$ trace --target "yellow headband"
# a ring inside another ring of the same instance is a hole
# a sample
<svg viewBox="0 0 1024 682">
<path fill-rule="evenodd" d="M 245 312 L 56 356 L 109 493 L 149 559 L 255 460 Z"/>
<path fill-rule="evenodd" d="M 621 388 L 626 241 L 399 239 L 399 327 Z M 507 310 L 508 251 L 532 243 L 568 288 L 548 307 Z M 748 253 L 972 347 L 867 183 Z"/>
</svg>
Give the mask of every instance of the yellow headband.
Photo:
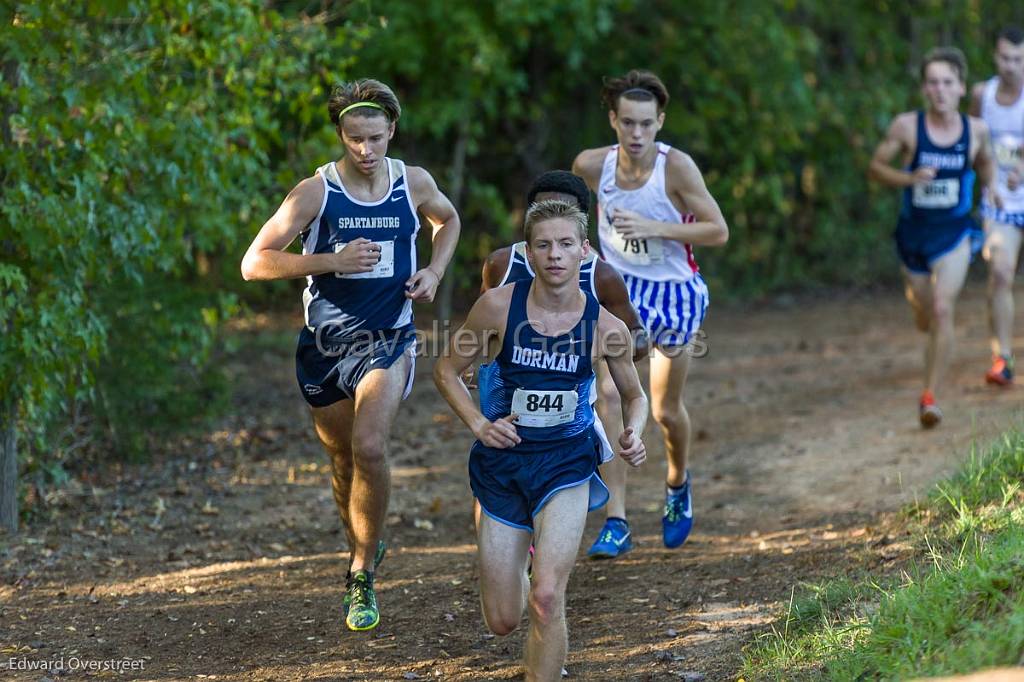
<svg viewBox="0 0 1024 682">
<path fill-rule="evenodd" d="M 344 115 L 351 110 L 361 107 L 368 107 L 384 111 L 383 107 L 376 103 L 367 101 L 360 101 L 352 104 L 344 108 L 339 114 L 338 118 L 339 122 Z"/>
</svg>

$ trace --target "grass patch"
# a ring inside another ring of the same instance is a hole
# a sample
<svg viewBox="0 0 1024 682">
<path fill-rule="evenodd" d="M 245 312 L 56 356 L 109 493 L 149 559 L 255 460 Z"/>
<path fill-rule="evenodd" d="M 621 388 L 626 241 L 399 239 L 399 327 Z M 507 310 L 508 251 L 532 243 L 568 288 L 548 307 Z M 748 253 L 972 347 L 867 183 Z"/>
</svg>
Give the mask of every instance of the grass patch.
<svg viewBox="0 0 1024 682">
<path fill-rule="evenodd" d="M 870 575 L 795 588 L 785 616 L 747 650 L 742 675 L 749 680 L 828 680 L 905 679 L 917 676 L 964 673 L 996 665 L 1024 665 L 1024 436 L 1011 432 L 983 454 L 974 453 L 957 474 L 935 487 L 927 499 L 905 511 L 914 544 L 922 549 L 910 567 L 897 576 Z"/>
</svg>

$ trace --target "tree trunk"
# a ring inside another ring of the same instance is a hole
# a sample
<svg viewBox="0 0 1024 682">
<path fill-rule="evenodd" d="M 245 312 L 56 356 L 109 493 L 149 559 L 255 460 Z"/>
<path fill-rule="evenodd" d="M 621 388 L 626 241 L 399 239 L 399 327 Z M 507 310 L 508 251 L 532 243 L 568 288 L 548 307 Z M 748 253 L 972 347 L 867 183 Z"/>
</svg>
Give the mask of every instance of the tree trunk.
<svg viewBox="0 0 1024 682">
<path fill-rule="evenodd" d="M 468 116 L 462 118 L 458 131 L 449 178 L 449 190 L 448 197 L 457 210 L 461 212 L 462 202 L 465 183 L 465 166 L 469 133 Z M 441 283 L 437 294 L 435 310 L 438 320 L 450 320 L 453 308 L 453 298 L 457 269 L 457 259 L 458 249 L 447 268 L 446 275 Z"/>
<path fill-rule="evenodd" d="M 16 533 L 18 529 L 18 492 L 17 477 L 16 424 L 17 404 L 15 400 L 9 399 L 0 404 L 0 529 L 12 534 Z"/>
</svg>

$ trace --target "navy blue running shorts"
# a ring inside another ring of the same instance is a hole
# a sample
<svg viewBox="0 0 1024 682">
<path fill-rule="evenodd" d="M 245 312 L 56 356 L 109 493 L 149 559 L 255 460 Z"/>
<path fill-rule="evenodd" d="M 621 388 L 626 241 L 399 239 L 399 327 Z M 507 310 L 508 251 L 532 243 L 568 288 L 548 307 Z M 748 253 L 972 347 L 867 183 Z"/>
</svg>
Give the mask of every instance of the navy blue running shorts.
<svg viewBox="0 0 1024 682">
<path fill-rule="evenodd" d="M 588 511 L 599 508 L 607 502 L 609 493 L 598 472 L 601 446 L 593 430 L 589 429 L 583 436 L 570 442 L 560 441 L 552 442 L 551 449 L 533 453 L 522 453 L 485 447 L 478 440 L 472 447 L 469 460 L 469 471 L 471 487 L 485 514 L 507 526 L 533 532 L 533 518 L 558 491 L 587 483 L 590 493 Z"/>
<path fill-rule="evenodd" d="M 296 352 L 296 374 L 299 386 L 305 400 L 313 407 L 325 407 L 344 399 L 354 399 L 356 387 L 366 374 L 372 370 L 389 368 L 405 353 L 413 359 L 403 397 L 407 397 L 412 387 L 415 365 L 415 329 L 411 327 L 397 330 L 376 330 L 346 341 L 318 341 L 314 333 L 305 326 L 299 334 Z"/>
<path fill-rule="evenodd" d="M 981 247 L 981 233 L 974 221 L 968 216 L 945 224 L 917 225 L 906 219 L 901 217 L 894 235 L 898 255 L 904 266 L 911 272 L 918 274 L 926 274 L 931 272 L 932 264 L 940 258 L 958 247 L 964 239 L 971 239 L 971 247 L 972 257 Z"/>
</svg>

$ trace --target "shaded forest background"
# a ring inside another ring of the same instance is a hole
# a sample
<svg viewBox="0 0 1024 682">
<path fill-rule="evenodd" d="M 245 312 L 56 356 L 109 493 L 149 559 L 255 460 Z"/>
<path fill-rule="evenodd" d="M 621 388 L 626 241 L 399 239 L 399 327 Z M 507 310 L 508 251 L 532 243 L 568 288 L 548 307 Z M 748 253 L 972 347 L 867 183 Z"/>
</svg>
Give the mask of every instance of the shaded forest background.
<svg viewBox="0 0 1024 682">
<path fill-rule="evenodd" d="M 405 109 L 390 153 L 429 169 L 460 210 L 464 235 L 438 304 L 440 315 L 466 307 L 478 285 L 479 263 L 490 250 L 515 239 L 529 181 L 545 169 L 568 168 L 578 150 L 614 142 L 598 97 L 602 77 L 638 67 L 658 72 L 672 93 L 661 138 L 693 155 L 732 228 L 728 247 L 697 253 L 715 298 L 748 300 L 774 292 L 821 287 L 858 287 L 894 279 L 897 264 L 889 241 L 898 194 L 867 184 L 864 173 L 871 150 L 894 113 L 918 106 L 917 61 L 930 46 L 954 43 L 968 54 L 972 81 L 991 76 L 993 37 L 1006 23 L 1024 24 L 1024 5 L 991 0 L 827 3 L 808 0 L 582 0 L 271 2 L 140 0 L 9 4 L 2 15 L 0 210 L 0 526 L 14 527 L 18 498 L 25 514 L 40 506 L 41 490 L 108 459 L 142 457 L 163 434 L 218 413 L 227 390 L 216 369 L 223 323 L 244 309 L 299 305 L 297 282 L 243 286 L 237 267 L 245 246 L 287 191 L 322 162 L 341 153 L 325 111 L 332 83 L 370 75 L 393 85 Z"/>
</svg>

